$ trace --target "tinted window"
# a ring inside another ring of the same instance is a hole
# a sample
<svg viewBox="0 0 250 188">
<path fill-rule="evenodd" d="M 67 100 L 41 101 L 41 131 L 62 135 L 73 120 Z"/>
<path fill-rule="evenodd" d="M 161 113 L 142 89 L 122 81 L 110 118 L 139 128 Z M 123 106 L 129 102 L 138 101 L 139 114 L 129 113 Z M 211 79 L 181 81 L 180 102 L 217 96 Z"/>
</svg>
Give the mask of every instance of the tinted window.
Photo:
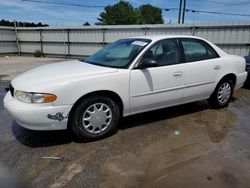
<svg viewBox="0 0 250 188">
<path fill-rule="evenodd" d="M 209 59 L 216 58 L 218 57 L 217 53 L 207 44 L 204 42 L 200 40 L 194 39 L 181 39 L 181 42 L 183 47 L 185 58 L 185 62 L 189 62 L 198 61 Z"/>
<path fill-rule="evenodd" d="M 86 63 L 95 64 L 95 65 L 111 67 L 120 68 L 125 68 L 129 66 L 130 64 L 135 58 L 151 41 L 152 40 L 144 39 L 140 39 L 133 38 L 129 39 L 122 39 L 108 45 L 96 53 L 85 60 Z"/>
<path fill-rule="evenodd" d="M 167 39 L 158 42 L 151 47 L 143 56 L 142 58 L 145 59 L 151 59 L 156 61 L 159 66 L 162 66 L 176 64 L 179 62 L 179 54 L 177 44 L 175 39 Z"/>
</svg>

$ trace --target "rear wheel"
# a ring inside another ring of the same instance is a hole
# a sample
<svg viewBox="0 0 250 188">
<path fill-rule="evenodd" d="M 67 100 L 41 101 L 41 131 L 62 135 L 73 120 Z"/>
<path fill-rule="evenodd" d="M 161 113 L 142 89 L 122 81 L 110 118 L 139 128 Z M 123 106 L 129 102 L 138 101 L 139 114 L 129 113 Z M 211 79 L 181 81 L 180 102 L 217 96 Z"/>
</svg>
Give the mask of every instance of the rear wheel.
<svg viewBox="0 0 250 188">
<path fill-rule="evenodd" d="M 226 78 L 222 80 L 221 80 L 217 86 L 215 90 L 208 100 L 208 101 L 212 107 L 218 108 L 222 108 L 228 106 L 229 103 L 232 97 L 233 93 L 233 83 L 230 79 Z"/>
<path fill-rule="evenodd" d="M 99 96 L 92 96 L 85 99 L 76 107 L 76 109 L 72 115 L 70 126 L 75 134 L 82 139 L 87 140 L 96 140 L 108 135 L 114 131 L 119 121 L 120 113 L 118 105 L 111 99 L 107 97 L 97 95 Z"/>
</svg>

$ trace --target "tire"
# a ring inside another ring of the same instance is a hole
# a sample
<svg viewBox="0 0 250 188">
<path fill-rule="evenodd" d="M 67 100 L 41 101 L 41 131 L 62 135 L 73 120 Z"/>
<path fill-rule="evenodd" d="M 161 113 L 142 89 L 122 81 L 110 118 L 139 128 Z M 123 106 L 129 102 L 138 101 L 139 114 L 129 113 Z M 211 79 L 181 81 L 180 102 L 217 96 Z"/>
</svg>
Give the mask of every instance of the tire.
<svg viewBox="0 0 250 188">
<path fill-rule="evenodd" d="M 224 78 L 219 82 L 214 91 L 208 100 L 209 103 L 212 107 L 217 108 L 222 108 L 228 106 L 228 105 L 232 98 L 234 87 L 232 80 L 228 79 L 229 78 Z"/>
<path fill-rule="evenodd" d="M 70 126 L 73 132 L 81 139 L 87 141 L 92 141 L 100 139 L 112 133 L 115 129 L 119 121 L 120 115 L 120 110 L 118 105 L 111 99 L 107 97 L 99 95 L 94 95 L 96 96 L 91 96 L 81 101 L 80 103 L 76 108 L 72 115 L 71 120 Z"/>
</svg>

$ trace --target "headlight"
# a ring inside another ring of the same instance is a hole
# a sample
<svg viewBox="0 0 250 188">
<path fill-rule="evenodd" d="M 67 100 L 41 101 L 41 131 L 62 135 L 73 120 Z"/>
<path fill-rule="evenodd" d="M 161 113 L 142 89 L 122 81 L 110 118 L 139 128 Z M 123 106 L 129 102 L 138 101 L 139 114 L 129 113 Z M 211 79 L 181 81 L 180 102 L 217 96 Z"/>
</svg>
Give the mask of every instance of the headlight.
<svg viewBox="0 0 250 188">
<path fill-rule="evenodd" d="M 47 103 L 55 101 L 58 98 L 55 95 L 46 93 L 40 93 L 26 92 L 18 90 L 15 93 L 15 97 L 19 100 L 26 103 Z"/>
</svg>

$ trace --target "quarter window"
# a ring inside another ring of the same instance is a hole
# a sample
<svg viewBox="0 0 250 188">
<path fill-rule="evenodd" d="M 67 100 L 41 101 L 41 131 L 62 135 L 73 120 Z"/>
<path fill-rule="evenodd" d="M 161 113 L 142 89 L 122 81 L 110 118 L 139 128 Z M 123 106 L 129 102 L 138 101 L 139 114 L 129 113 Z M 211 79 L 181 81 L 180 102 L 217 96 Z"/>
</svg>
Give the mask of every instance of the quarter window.
<svg viewBox="0 0 250 188">
<path fill-rule="evenodd" d="M 206 43 L 200 40 L 194 39 L 181 39 L 181 43 L 183 47 L 185 59 L 185 62 L 191 62 L 204 60 L 208 59 L 217 58 L 218 56 L 216 52 Z"/>
</svg>

